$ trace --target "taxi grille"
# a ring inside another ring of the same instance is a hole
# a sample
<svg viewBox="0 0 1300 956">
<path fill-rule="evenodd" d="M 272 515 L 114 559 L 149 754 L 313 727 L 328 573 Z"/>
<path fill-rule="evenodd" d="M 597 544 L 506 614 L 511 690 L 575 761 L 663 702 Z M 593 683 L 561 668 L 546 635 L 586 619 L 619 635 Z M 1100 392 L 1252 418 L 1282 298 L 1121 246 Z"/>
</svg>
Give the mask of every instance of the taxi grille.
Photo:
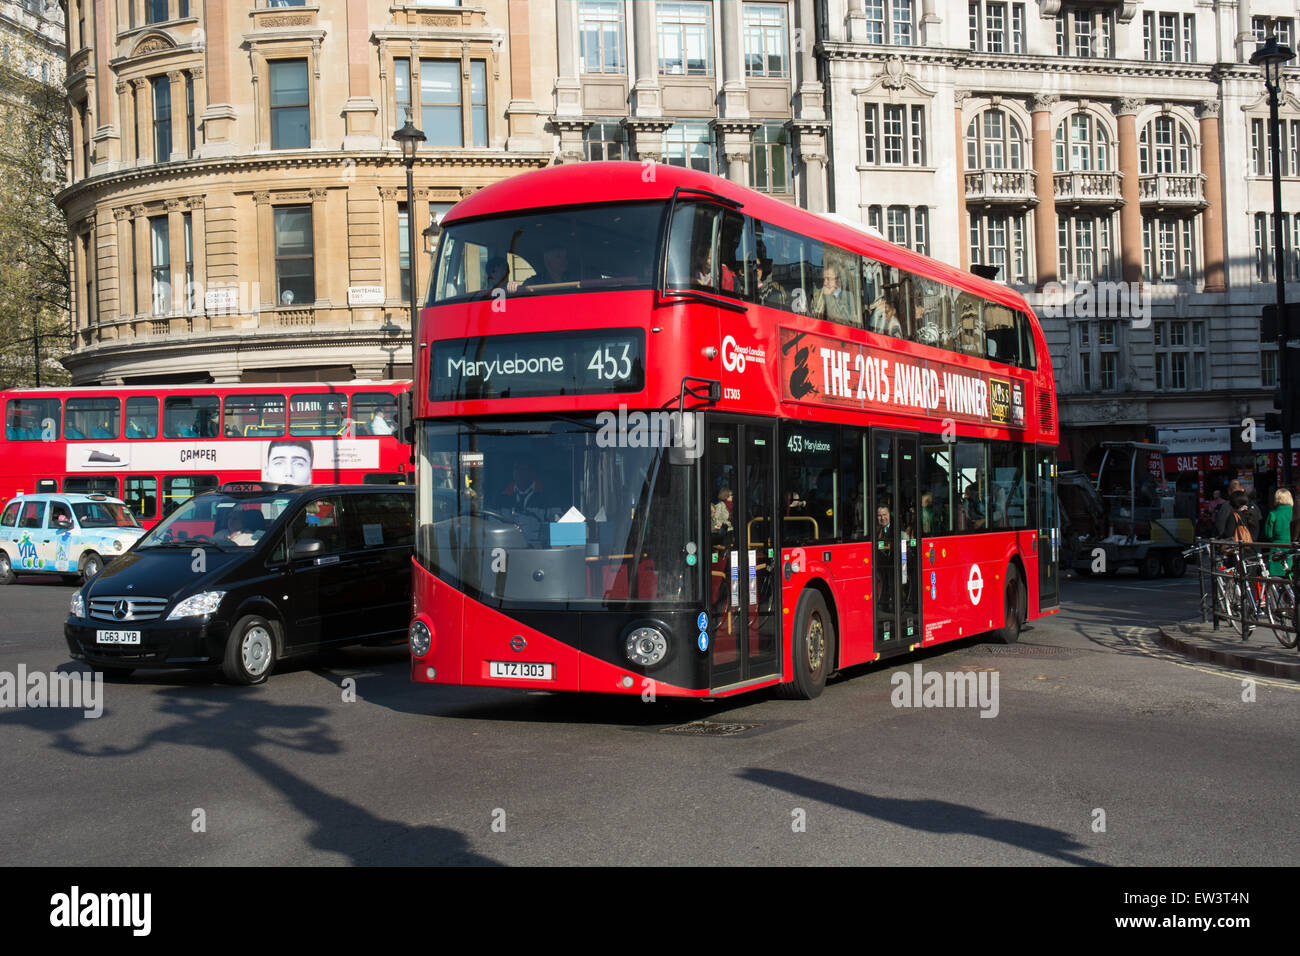
<svg viewBox="0 0 1300 956">
<path fill-rule="evenodd" d="M 91 598 L 89 602 L 89 616 L 94 619 L 117 622 L 138 622 L 154 620 L 161 617 L 169 601 L 165 598 L 130 596 L 104 596 Z M 119 609 L 124 609 L 126 614 L 119 613 Z"/>
</svg>

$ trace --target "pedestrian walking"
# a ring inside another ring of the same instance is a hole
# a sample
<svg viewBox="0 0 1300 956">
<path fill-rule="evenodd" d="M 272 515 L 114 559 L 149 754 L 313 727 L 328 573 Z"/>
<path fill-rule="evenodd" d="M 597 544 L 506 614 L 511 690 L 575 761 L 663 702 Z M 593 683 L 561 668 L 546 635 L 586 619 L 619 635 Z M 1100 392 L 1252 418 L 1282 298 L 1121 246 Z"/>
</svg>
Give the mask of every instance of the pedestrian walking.
<svg viewBox="0 0 1300 956">
<path fill-rule="evenodd" d="M 1273 498 L 1274 507 L 1265 523 L 1262 540 L 1267 542 L 1288 544 L 1292 541 L 1291 526 L 1293 511 L 1293 498 L 1290 492 L 1283 488 L 1275 490 Z M 1269 548 L 1269 575 L 1275 577 L 1285 577 L 1290 570 L 1290 561 L 1276 556 L 1278 550 Z"/>
</svg>

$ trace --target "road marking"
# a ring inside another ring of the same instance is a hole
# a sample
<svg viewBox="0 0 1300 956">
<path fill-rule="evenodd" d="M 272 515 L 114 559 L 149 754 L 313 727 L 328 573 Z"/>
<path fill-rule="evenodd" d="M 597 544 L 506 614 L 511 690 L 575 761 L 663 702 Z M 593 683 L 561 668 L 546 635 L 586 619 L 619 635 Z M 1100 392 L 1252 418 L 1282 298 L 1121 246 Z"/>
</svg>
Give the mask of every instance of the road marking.
<svg viewBox="0 0 1300 956">
<path fill-rule="evenodd" d="M 1139 646 L 1135 648 L 1146 656 L 1206 674 L 1228 678 L 1238 683 L 1242 680 L 1249 679 L 1258 685 L 1294 691 L 1300 690 L 1300 684 L 1291 681 L 1283 682 L 1274 681 L 1251 672 L 1247 672 L 1228 669 L 1222 664 L 1217 670 L 1189 663 L 1176 656 L 1158 643 L 1154 645 L 1162 653 L 1153 653 L 1149 650 Z M 1121 636 L 1129 639 L 1146 638 L 1158 633 L 1159 628 L 1149 628 L 1129 627 L 1120 631 Z"/>
</svg>

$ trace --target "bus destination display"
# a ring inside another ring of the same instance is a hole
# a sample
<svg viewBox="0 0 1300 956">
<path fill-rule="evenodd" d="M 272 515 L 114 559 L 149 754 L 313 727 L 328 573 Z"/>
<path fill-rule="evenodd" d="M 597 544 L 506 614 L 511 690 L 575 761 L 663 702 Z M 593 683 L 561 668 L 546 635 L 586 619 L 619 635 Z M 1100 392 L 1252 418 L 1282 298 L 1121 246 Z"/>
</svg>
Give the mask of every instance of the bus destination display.
<svg viewBox="0 0 1300 956">
<path fill-rule="evenodd" d="M 636 329 L 608 329 L 569 332 L 490 336 L 438 341 L 433 344 L 429 400 L 440 401 L 633 392 L 644 389 L 644 331 Z"/>
</svg>

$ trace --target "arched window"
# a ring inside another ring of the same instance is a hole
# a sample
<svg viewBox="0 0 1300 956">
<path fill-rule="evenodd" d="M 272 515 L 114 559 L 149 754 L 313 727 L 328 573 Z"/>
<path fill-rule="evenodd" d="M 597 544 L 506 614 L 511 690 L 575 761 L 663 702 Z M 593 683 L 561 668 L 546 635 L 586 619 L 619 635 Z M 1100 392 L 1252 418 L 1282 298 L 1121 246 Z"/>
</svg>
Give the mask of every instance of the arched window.
<svg viewBox="0 0 1300 956">
<path fill-rule="evenodd" d="M 1110 171 L 1112 167 L 1112 152 L 1109 136 L 1103 124 L 1086 112 L 1078 112 L 1065 118 L 1057 128 L 1055 136 L 1054 167 L 1057 172 L 1074 171 Z"/>
<path fill-rule="evenodd" d="M 1191 174 L 1196 171 L 1194 153 L 1191 137 L 1186 127 L 1172 116 L 1159 116 L 1143 127 L 1139 140 L 1139 171 L 1141 175 L 1155 174 Z"/>
<path fill-rule="evenodd" d="M 966 134 L 966 169 L 1023 169 L 1025 137 L 1021 126 L 1012 116 L 1000 109 L 993 108 L 984 111 L 975 117 L 968 126 Z"/>
</svg>

